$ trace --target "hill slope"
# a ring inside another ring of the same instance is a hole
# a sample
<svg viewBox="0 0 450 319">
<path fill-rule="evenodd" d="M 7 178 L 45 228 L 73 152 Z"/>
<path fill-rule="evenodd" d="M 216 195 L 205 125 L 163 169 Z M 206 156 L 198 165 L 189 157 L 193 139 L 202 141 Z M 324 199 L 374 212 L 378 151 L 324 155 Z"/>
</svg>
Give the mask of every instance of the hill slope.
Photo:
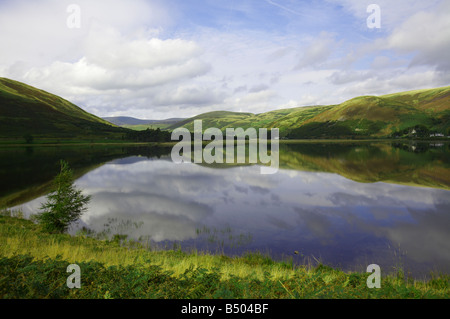
<svg viewBox="0 0 450 319">
<path fill-rule="evenodd" d="M 422 126 L 426 128 L 428 132 L 439 132 L 447 135 L 450 122 L 450 87 L 443 88 L 413 91 L 386 95 L 378 97 L 374 96 L 364 96 L 355 98 L 333 107 L 306 121 L 305 124 L 331 123 L 340 127 L 348 129 L 348 134 L 358 135 L 375 136 L 379 137 L 396 135 L 401 136 L 409 133 L 418 126 Z M 312 125 L 307 126 L 311 130 Z M 424 131 L 424 138 L 426 134 Z"/>
<path fill-rule="evenodd" d="M 163 120 L 154 120 L 136 119 L 138 118 L 119 116 L 121 117 L 104 117 L 103 119 L 109 122 L 119 126 L 126 126 L 143 125 L 164 124 L 174 124 L 176 123 L 184 120 L 184 118 L 174 118 Z"/>
<path fill-rule="evenodd" d="M 290 138 L 338 138 L 371 137 L 405 137 L 415 133 L 419 137 L 429 137 L 431 133 L 439 133 L 450 136 L 450 86 L 441 88 L 411 91 L 381 96 L 363 96 L 355 98 L 338 105 L 302 107 L 280 110 L 259 114 L 227 112 L 223 111 L 206 113 L 177 123 L 168 127 L 169 131 L 181 126 L 193 131 L 193 120 L 203 120 L 203 129 L 210 127 L 215 127 L 223 130 L 227 128 L 279 128 L 281 136 L 286 136 Z"/>
<path fill-rule="evenodd" d="M 118 127 L 108 121 L 119 125 L 139 130 L 154 126 L 169 131 L 179 127 L 184 127 L 193 131 L 194 120 L 203 120 L 203 129 L 214 127 L 224 130 L 228 128 L 279 128 L 281 136 L 294 139 L 315 138 L 400 137 L 428 137 L 434 133 L 450 136 L 450 86 L 441 88 L 410 91 L 380 96 L 361 96 L 337 105 L 302 107 L 272 111 L 260 114 L 219 111 L 206 113 L 187 119 L 170 119 L 162 121 L 140 120 L 126 117 L 102 119 L 91 114 L 62 98 L 19 82 L 0 77 L 0 138 L 18 139 L 30 134 L 34 137 L 70 138 L 117 137 L 128 131 L 124 128 Z"/>
<path fill-rule="evenodd" d="M 28 134 L 34 137 L 50 137 L 67 138 L 101 136 L 108 136 L 124 132 L 123 129 L 117 127 L 108 122 L 85 111 L 68 101 L 60 97 L 17 81 L 4 78 L 0 78 L 0 138 L 18 138 Z"/>
<path fill-rule="evenodd" d="M 168 127 L 173 125 L 186 119 L 183 118 L 172 118 L 164 120 L 147 120 L 139 119 L 131 117 L 104 117 L 103 119 L 118 126 L 138 131 L 149 129 L 147 128 L 154 129 L 160 128 L 162 130 L 166 130 Z"/>
</svg>

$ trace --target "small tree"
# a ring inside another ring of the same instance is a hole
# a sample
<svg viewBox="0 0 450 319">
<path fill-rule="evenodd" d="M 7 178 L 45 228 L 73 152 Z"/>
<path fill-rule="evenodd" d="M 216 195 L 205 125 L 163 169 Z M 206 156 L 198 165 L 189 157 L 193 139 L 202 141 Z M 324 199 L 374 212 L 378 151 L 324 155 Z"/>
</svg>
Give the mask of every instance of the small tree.
<svg viewBox="0 0 450 319">
<path fill-rule="evenodd" d="M 53 182 L 54 186 L 54 190 L 47 196 L 47 200 L 41 207 L 41 211 L 36 217 L 37 221 L 43 226 L 44 230 L 53 233 L 65 233 L 68 229 L 71 223 L 79 219 L 84 211 L 86 211 L 86 206 L 90 200 L 91 196 L 82 195 L 81 190 L 77 190 L 74 185 L 72 170 L 69 167 L 67 162 L 61 161 L 60 163 L 61 167 L 60 172 L 55 178 Z"/>
</svg>

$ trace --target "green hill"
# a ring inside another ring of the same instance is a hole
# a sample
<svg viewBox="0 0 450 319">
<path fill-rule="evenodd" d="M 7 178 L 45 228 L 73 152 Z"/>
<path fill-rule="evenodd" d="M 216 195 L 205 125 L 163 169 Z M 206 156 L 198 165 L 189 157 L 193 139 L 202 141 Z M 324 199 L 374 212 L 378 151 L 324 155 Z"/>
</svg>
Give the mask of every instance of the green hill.
<svg viewBox="0 0 450 319">
<path fill-rule="evenodd" d="M 125 117 L 121 116 L 123 117 L 104 117 L 103 119 L 109 122 L 119 126 L 130 126 L 147 125 L 170 124 L 174 124 L 183 120 L 185 119 L 183 118 L 174 118 L 162 120 L 149 120 L 139 119 L 131 117 Z"/>
<path fill-rule="evenodd" d="M 273 111 L 259 114 L 222 111 L 209 112 L 187 119 L 174 119 L 163 121 L 150 121 L 144 125 L 136 126 L 134 122 L 126 126 L 138 130 L 146 130 L 149 126 L 170 131 L 181 126 L 193 131 L 194 120 L 203 120 L 203 129 L 214 127 L 223 130 L 227 128 L 279 128 L 281 137 L 294 139 L 341 138 L 361 138 L 412 137 L 428 138 L 433 134 L 450 136 L 450 86 L 440 88 L 411 91 L 380 96 L 365 96 L 357 97 L 337 105 L 300 107 Z M 0 78 L 0 139 L 22 139 L 30 136 L 34 138 L 73 139 L 121 139 L 129 130 L 122 127 L 118 127 L 104 119 L 94 116 L 68 101 L 57 96 L 22 83 L 4 78 Z M 130 117 L 124 119 L 130 122 Z"/>
<path fill-rule="evenodd" d="M 450 135 L 450 86 L 441 88 L 411 91 L 381 96 L 365 96 L 357 97 L 338 105 L 318 106 L 303 107 L 273 111 L 260 114 L 228 112 L 224 111 L 205 113 L 169 126 L 167 129 L 172 130 L 178 127 L 184 127 L 193 131 L 193 120 L 203 120 L 203 129 L 214 127 L 221 129 L 241 127 L 245 129 L 250 127 L 259 128 L 279 128 L 281 136 L 297 139 L 308 138 L 340 138 L 375 137 L 428 137 L 434 133 Z"/>
<path fill-rule="evenodd" d="M 162 120 L 147 120 L 139 119 L 131 117 L 104 117 L 103 119 L 118 126 L 134 130 L 139 131 L 147 130 L 148 128 L 155 129 L 159 128 L 162 130 L 166 130 L 170 126 L 184 120 L 184 118 L 173 118 Z"/>
<path fill-rule="evenodd" d="M 433 132 L 437 133 L 448 134 L 448 130 L 450 122 L 450 87 L 434 89 L 413 91 L 386 95 L 378 97 L 374 96 L 365 96 L 355 98 L 333 107 L 321 113 L 305 122 L 306 128 L 310 128 L 314 126 L 319 126 L 319 123 L 326 123 L 328 127 L 335 126 L 347 129 L 349 135 L 358 135 L 380 137 L 387 137 L 395 135 L 400 137 L 410 134 L 414 130 L 421 126 L 424 130 L 421 137 L 425 137 Z"/>
<path fill-rule="evenodd" d="M 62 98 L 17 81 L 4 78 L 0 78 L 0 138 L 5 139 L 21 138 L 27 135 L 36 138 L 105 138 L 109 137 L 114 138 L 125 131 L 121 128 L 117 127 L 110 123 L 83 110 L 77 106 Z"/>
<path fill-rule="evenodd" d="M 262 128 L 281 127 L 275 125 L 280 121 L 289 117 L 293 118 L 293 114 L 297 115 L 298 120 L 291 121 L 290 126 L 295 127 L 309 116 L 314 115 L 323 110 L 315 107 L 300 107 L 302 108 L 297 108 L 278 110 L 259 114 L 245 113 L 222 111 L 218 111 L 201 114 L 174 124 L 168 127 L 167 130 L 172 130 L 179 127 L 183 127 L 192 131 L 194 126 L 194 120 L 203 120 L 203 128 L 214 127 L 223 130 L 227 128 L 238 128 L 238 127 L 246 129 L 251 127 L 258 128 Z M 283 127 L 287 127 L 287 125 L 283 125 Z"/>
</svg>

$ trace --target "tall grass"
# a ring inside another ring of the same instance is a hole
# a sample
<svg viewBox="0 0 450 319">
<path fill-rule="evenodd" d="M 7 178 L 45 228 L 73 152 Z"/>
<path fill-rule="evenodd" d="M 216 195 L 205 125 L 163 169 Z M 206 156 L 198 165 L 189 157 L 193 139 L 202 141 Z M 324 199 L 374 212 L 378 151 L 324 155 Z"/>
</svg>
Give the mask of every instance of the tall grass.
<svg viewBox="0 0 450 319">
<path fill-rule="evenodd" d="M 368 273 L 346 273 L 320 264 L 296 266 L 287 262 L 276 262 L 261 254 L 250 254 L 234 258 L 195 251 L 187 253 L 180 250 L 150 251 L 136 243 L 94 239 L 84 236 L 52 235 L 41 232 L 40 227 L 27 220 L 10 217 L 11 213 L 4 213 L 0 217 L 0 298 L 196 298 L 412 298 L 450 298 L 449 275 L 440 275 L 427 282 L 406 280 L 398 276 L 382 276 L 382 289 L 369 289 L 366 284 Z M 82 269 L 83 288 L 78 291 L 69 290 L 64 284 L 68 275 L 64 268 L 73 263 L 79 264 Z M 45 287 L 53 287 L 54 292 L 48 291 Z"/>
<path fill-rule="evenodd" d="M 10 218 L 3 216 L 0 220 L 0 255 L 8 257 L 28 254 L 38 259 L 61 257 L 69 262 L 84 261 L 96 261 L 108 266 L 149 265 L 159 265 L 165 270 L 171 271 L 176 276 L 180 275 L 190 268 L 205 268 L 209 269 L 220 268 L 222 278 L 226 279 L 232 276 L 254 277 L 262 280 L 265 272 L 269 272 L 275 279 L 283 278 L 292 274 L 292 268 L 282 263 L 264 262 L 268 257 L 258 254 L 249 254 L 241 258 L 232 258 L 224 256 L 218 256 L 196 251 L 185 253 L 180 250 L 158 251 L 147 251 L 142 244 L 127 241 L 120 243 L 114 240 L 99 240 L 84 236 L 72 236 L 65 234 L 47 234 L 41 231 L 40 226 L 29 221 L 17 218 Z"/>
</svg>

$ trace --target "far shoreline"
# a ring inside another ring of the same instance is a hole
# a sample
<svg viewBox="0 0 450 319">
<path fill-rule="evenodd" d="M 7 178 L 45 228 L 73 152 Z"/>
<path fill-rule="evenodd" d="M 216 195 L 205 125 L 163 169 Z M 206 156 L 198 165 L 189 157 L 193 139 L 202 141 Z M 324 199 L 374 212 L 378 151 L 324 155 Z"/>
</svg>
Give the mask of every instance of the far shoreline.
<svg viewBox="0 0 450 319">
<path fill-rule="evenodd" d="M 0 147 L 5 148 L 12 147 L 56 147 L 79 146 L 133 146 L 156 147 L 171 147 L 181 142 L 180 141 L 160 142 L 101 142 L 79 141 L 73 141 L 69 140 L 58 143 L 36 141 L 30 144 L 24 143 L 8 143 L 0 140 Z M 276 141 L 280 144 L 310 144 L 319 143 L 324 144 L 331 143 L 329 144 L 338 143 L 362 143 L 397 142 L 420 143 L 450 143 L 450 139 L 393 139 L 387 138 L 347 139 L 341 139 L 331 138 L 329 139 L 280 139 Z M 212 141 L 203 141 L 203 146 L 208 144 Z M 272 141 L 269 139 L 266 141 L 270 144 Z M 195 143 L 192 140 L 190 144 Z M 238 144 L 236 140 L 234 144 Z M 245 142 L 248 144 L 248 140 Z"/>
</svg>

